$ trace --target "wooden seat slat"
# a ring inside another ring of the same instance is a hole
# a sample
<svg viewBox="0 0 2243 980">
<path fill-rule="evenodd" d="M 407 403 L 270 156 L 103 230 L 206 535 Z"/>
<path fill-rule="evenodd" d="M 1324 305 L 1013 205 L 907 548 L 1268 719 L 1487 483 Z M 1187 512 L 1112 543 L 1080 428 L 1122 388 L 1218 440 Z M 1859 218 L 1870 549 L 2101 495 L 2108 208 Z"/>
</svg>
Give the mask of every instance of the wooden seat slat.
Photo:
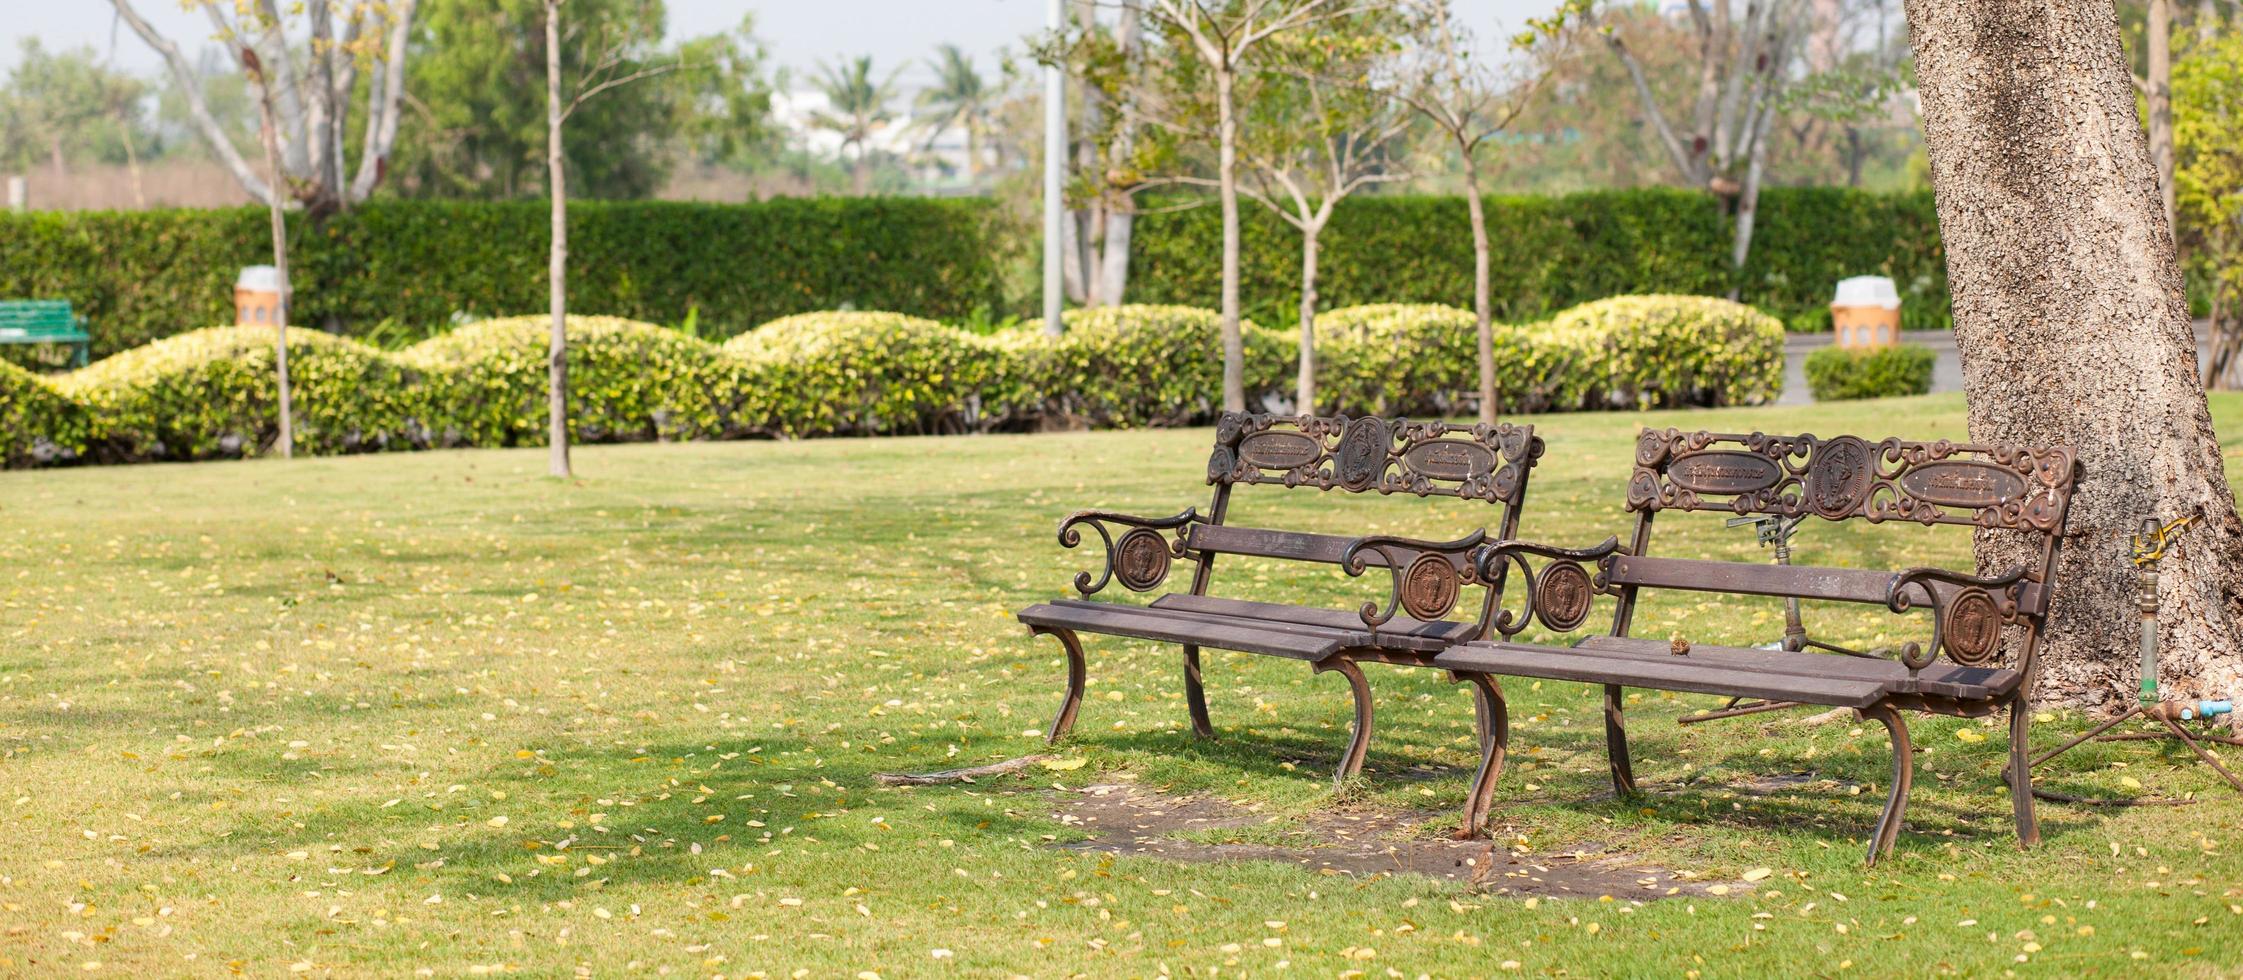
<svg viewBox="0 0 2243 980">
<path fill-rule="evenodd" d="M 1126 609 L 1136 613 L 1164 617 L 1180 623 L 1198 623 L 1252 630 L 1267 630 L 1305 637 L 1338 640 L 1352 646 L 1369 646 L 1371 639 L 1369 633 L 1358 623 L 1354 629 L 1297 621 L 1286 621 L 1239 616 L 1223 613 L 1154 604 L 1143 606 L 1122 606 L 1114 603 L 1077 599 L 1056 599 L 1051 604 L 1064 607 L 1095 609 Z"/>
<path fill-rule="evenodd" d="M 1785 674 L 1883 682 L 1891 692 L 1980 700 L 2002 697 L 2014 690 L 2020 677 L 2014 670 L 1962 666 L 1938 661 L 1914 675 L 1896 660 L 1804 651 L 1790 651 L 1693 644 L 1685 657 L 1672 654 L 1671 641 L 1640 638 L 1596 636 L 1585 639 L 1573 649 L 1607 654 L 1705 663 Z"/>
<path fill-rule="evenodd" d="M 1338 639 L 1291 634 L 1267 629 L 1196 622 L 1144 611 L 1143 607 L 1129 607 L 1107 604 L 1102 607 L 1056 605 L 1047 603 L 1029 607 L 1017 615 L 1027 625 L 1086 631 L 1311 661 L 1322 660 L 1346 646 Z"/>
<path fill-rule="evenodd" d="M 1433 657 L 1433 665 L 1447 669 L 1716 695 L 1735 695 L 1847 707 L 1867 707 L 1888 694 L 1888 685 L 1883 681 L 1777 673 L 1754 667 L 1691 661 L 1689 657 L 1669 656 L 1665 662 L 1622 653 L 1521 644 L 1479 642 L 1459 646 Z"/>
</svg>

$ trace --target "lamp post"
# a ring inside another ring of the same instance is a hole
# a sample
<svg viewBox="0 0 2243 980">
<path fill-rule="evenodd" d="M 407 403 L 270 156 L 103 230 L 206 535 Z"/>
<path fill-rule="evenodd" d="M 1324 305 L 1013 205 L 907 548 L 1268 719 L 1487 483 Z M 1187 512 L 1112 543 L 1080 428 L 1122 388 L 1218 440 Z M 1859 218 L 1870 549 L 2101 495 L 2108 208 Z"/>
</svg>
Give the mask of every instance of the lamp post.
<svg viewBox="0 0 2243 980">
<path fill-rule="evenodd" d="M 1066 152 L 1065 91 L 1061 66 L 1056 60 L 1044 66 L 1044 106 L 1045 110 L 1043 272 L 1042 310 L 1046 333 L 1055 336 L 1062 332 L 1063 275 L 1062 271 L 1063 173 Z M 1047 0 L 1047 25 L 1056 41 L 1065 27 L 1063 0 Z"/>
</svg>

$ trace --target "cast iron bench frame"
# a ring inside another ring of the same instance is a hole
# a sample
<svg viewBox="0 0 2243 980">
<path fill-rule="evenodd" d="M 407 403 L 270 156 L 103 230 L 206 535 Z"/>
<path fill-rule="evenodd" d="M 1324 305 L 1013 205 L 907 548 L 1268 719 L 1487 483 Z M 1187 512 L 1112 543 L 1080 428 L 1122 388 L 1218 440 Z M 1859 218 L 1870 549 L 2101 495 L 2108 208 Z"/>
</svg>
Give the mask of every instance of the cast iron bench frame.
<svg viewBox="0 0 2243 980">
<path fill-rule="evenodd" d="M 86 317 L 75 313 L 68 300 L 0 300 L 0 344 L 51 344 L 66 345 L 72 348 L 70 367 L 83 367 L 90 358 L 90 335 L 86 329 Z"/>
<path fill-rule="evenodd" d="M 1845 707 L 1885 725 L 1894 750 L 1892 782 L 1885 808 L 1870 837 L 1868 862 L 1893 851 L 1912 783 L 1912 746 L 1900 709 L 1972 718 L 2009 710 L 2009 784 L 2020 845 L 2039 841 L 2026 758 L 2036 652 L 2048 612 L 2068 505 L 2081 469 L 2070 446 L 2033 449 L 1891 439 L 1873 443 L 1856 438 L 1643 430 L 1639 436 L 1625 507 L 1637 517 L 1628 546 L 1614 537 L 1591 549 L 1570 549 L 1522 541 L 1498 541 L 1480 555 L 1479 577 L 1500 589 L 1509 566 L 1516 566 L 1525 597 L 1520 609 L 1502 608 L 1493 624 L 1498 637 L 1458 646 L 1434 658 L 1434 665 L 1462 674 L 1523 676 L 1601 684 L 1611 780 L 1623 797 L 1636 791 L 1623 722 L 1622 691 L 1627 686 Z M 1924 566 L 1897 572 L 1656 557 L 1649 554 L 1654 517 L 1663 510 L 1974 526 L 1980 536 L 2015 535 L 2032 560 L 1990 577 Z M 1800 651 L 1692 645 L 1684 639 L 1637 639 L 1628 635 L 1639 591 L 1648 588 L 1880 604 L 1897 613 L 1928 606 L 1933 617 L 1929 643 L 1908 642 L 1895 660 Z M 1496 723 L 1466 805 L 1463 834 L 1477 834 L 1487 817 L 1507 749 L 1500 690 L 1490 700 Z M 1533 620 L 1560 635 L 1581 628 L 1599 594 L 1615 598 L 1611 631 L 1564 648 L 1514 642 Z M 2015 651 L 2009 667 L 1990 667 L 2005 647 Z"/>
<path fill-rule="evenodd" d="M 1166 580 L 1174 559 L 1194 563 L 1189 590 L 1162 595 L 1146 606 L 1068 598 L 1031 606 L 1017 614 L 1033 635 L 1051 635 L 1064 647 L 1068 665 L 1067 689 L 1046 738 L 1055 743 L 1071 729 L 1084 694 L 1087 669 L 1078 631 L 1178 643 L 1182 649 L 1185 693 L 1194 734 L 1214 738 L 1205 699 L 1199 651 L 1212 648 L 1304 660 L 1318 673 L 1338 672 L 1347 680 L 1355 706 L 1351 739 L 1334 776 L 1341 783 L 1361 771 L 1372 727 L 1372 697 L 1359 665 L 1362 661 L 1426 667 L 1442 649 L 1485 635 L 1498 593 L 1488 588 L 1473 623 L 1445 619 L 1469 585 L 1482 585 L 1475 556 L 1488 539 L 1484 527 L 1452 541 L 1437 542 L 1392 536 L 1349 537 L 1228 524 L 1229 506 L 1236 486 L 1259 485 L 1480 500 L 1503 507 L 1498 537 L 1514 535 L 1530 472 L 1545 447 L 1529 426 L 1419 422 L 1397 419 L 1225 413 L 1206 470 L 1214 495 L 1204 515 L 1194 507 L 1161 519 L 1094 510 L 1067 515 L 1057 530 L 1060 545 L 1075 548 L 1087 526 L 1103 543 L 1104 566 L 1098 574 L 1077 573 L 1075 590 L 1086 597 L 1117 581 L 1132 592 L 1150 592 Z M 1389 597 L 1353 612 L 1210 596 L 1215 559 L 1224 554 L 1338 565 L 1351 576 L 1379 566 L 1390 571 Z M 1483 742 L 1490 737 L 1484 683 L 1476 707 Z"/>
</svg>

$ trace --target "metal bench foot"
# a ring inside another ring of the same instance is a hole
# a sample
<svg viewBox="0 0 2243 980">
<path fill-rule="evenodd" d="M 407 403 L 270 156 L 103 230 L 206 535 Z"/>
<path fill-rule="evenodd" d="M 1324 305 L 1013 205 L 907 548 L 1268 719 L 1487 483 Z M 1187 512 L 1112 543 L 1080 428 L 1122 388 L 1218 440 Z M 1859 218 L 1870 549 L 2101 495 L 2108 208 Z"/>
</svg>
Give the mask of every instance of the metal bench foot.
<svg viewBox="0 0 2243 980">
<path fill-rule="evenodd" d="M 2039 843 L 2040 838 L 2031 783 L 2028 736 L 2031 714 L 2029 701 L 2021 695 L 2010 703 L 2010 754 L 2008 773 L 2018 840 L 2021 848 L 2029 848 Z"/>
<path fill-rule="evenodd" d="M 1337 671 L 1347 680 L 1353 697 L 1354 713 L 1350 742 L 1343 754 L 1335 775 L 1335 788 L 1358 774 L 1366 757 L 1373 721 L 1372 695 L 1366 679 L 1357 664 L 1349 658 L 1343 656 L 1330 658 L 1315 664 L 1314 673 Z"/>
<path fill-rule="evenodd" d="M 1482 761 L 1469 793 L 1463 824 L 1456 833 L 1457 839 L 1472 839 L 1479 836 L 1487 821 L 1495 786 L 1503 770 L 1507 754 L 1508 730 L 1507 706 L 1498 683 L 1493 676 L 1485 674 L 1450 672 L 1452 682 L 1471 683 L 1474 688 Z"/>
<path fill-rule="evenodd" d="M 1875 719 L 1887 728 L 1893 753 L 1893 772 L 1886 806 L 1872 832 L 1866 863 L 1873 866 L 1881 856 L 1890 854 L 1894 848 L 1902 825 L 1912 784 L 1913 766 L 1913 748 L 1904 719 L 1891 705 L 1881 703 L 1856 710 L 1865 719 Z"/>
<path fill-rule="evenodd" d="M 1637 793 L 1624 727 L 1622 688 L 1616 685 L 1604 685 L 1604 711 L 1609 763 L 1615 792 L 1622 796 L 1629 796 Z"/>
<path fill-rule="evenodd" d="M 1059 628 L 1031 627 L 1032 634 L 1053 636 L 1062 644 L 1068 659 L 1068 676 L 1065 697 L 1047 732 L 1047 744 L 1054 744 L 1067 735 L 1074 723 L 1084 695 L 1087 668 L 1080 640 L 1073 631 Z"/>
<path fill-rule="evenodd" d="M 1206 702 L 1202 678 L 1202 669 L 1199 646 L 1192 644 L 1186 644 L 1182 646 L 1184 665 L 1184 681 L 1187 704 L 1194 734 L 1201 738 L 1213 739 L 1217 736 L 1212 727 Z"/>
</svg>

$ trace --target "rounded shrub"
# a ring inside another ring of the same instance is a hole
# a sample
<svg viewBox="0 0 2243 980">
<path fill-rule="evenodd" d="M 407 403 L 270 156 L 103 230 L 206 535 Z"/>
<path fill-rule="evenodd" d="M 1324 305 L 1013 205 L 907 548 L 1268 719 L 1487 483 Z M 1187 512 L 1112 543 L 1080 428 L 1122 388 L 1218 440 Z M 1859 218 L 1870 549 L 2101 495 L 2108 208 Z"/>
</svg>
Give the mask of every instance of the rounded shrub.
<svg viewBox="0 0 2243 980">
<path fill-rule="evenodd" d="M 706 438 L 736 433 L 744 385 L 738 370 L 714 346 L 660 326 L 618 318 L 570 316 L 566 321 L 571 438 L 591 443 Z M 442 423 L 434 437 L 443 445 L 507 446 L 544 444 L 547 432 L 550 318 L 540 315 L 479 321 L 415 345 L 402 352 L 402 359 L 426 371 Z"/>
<path fill-rule="evenodd" d="M 1035 388 L 1041 392 L 1048 423 L 1102 427 L 1173 426 L 1208 422 L 1221 411 L 1223 356 L 1219 313 L 1187 306 L 1124 305 L 1064 311 L 1065 332 L 1027 366 Z M 1290 392 L 1294 346 L 1288 335 L 1243 322 L 1244 384 L 1250 409 Z M 1022 324 L 1021 331 L 1040 336 L 1044 322 L 1040 319 Z"/>
<path fill-rule="evenodd" d="M 982 387 L 1003 376 L 1014 352 L 1006 346 L 933 321 L 895 313 L 842 311 L 796 315 L 776 320 L 727 341 L 723 349 L 756 375 L 756 387 L 745 414 L 770 432 L 787 436 L 921 434 L 977 430 L 1013 410 L 1009 405 L 983 405 Z"/>
<path fill-rule="evenodd" d="M 1804 367 L 1813 399 L 1825 401 L 1920 395 L 1930 390 L 1937 355 L 1929 347 L 1912 344 L 1857 350 L 1831 346 L 1818 349 L 1807 357 Z"/>
<path fill-rule="evenodd" d="M 1649 295 L 1619 297 L 1591 302 L 1562 311 L 1546 323 L 1525 327 L 1537 342 L 1554 346 L 1565 364 L 1556 371 L 1566 382 L 1553 391 L 1552 409 L 1648 408 L 1760 404 L 1775 399 L 1782 387 L 1784 326 L 1774 318 L 1744 304 L 1703 296 Z"/>
<path fill-rule="evenodd" d="M 56 388 L 91 411 L 107 453 L 129 460 L 186 460 L 260 455 L 278 439 L 278 390 L 274 331 L 263 327 L 214 327 L 180 334 L 114 355 L 61 378 Z M 288 332 L 293 443 L 299 453 L 328 454 L 428 446 L 431 409 L 418 369 L 378 349 L 309 329 Z"/>
<path fill-rule="evenodd" d="M 11 467 L 46 465 L 83 459 L 95 441 L 88 412 L 46 380 L 10 362 L 0 361 L 0 465 Z"/>
<path fill-rule="evenodd" d="M 1336 309 L 1317 317 L 1319 411 L 1356 415 L 1415 416 L 1456 416 L 1476 412 L 1479 387 L 1476 316 L 1468 310 L 1438 304 L 1376 304 Z M 1501 412 L 1542 411 L 1550 407 L 1558 370 L 1567 364 L 1548 347 L 1535 342 L 1531 329 L 1499 322 L 1491 325 L 1497 397 Z"/>
</svg>

